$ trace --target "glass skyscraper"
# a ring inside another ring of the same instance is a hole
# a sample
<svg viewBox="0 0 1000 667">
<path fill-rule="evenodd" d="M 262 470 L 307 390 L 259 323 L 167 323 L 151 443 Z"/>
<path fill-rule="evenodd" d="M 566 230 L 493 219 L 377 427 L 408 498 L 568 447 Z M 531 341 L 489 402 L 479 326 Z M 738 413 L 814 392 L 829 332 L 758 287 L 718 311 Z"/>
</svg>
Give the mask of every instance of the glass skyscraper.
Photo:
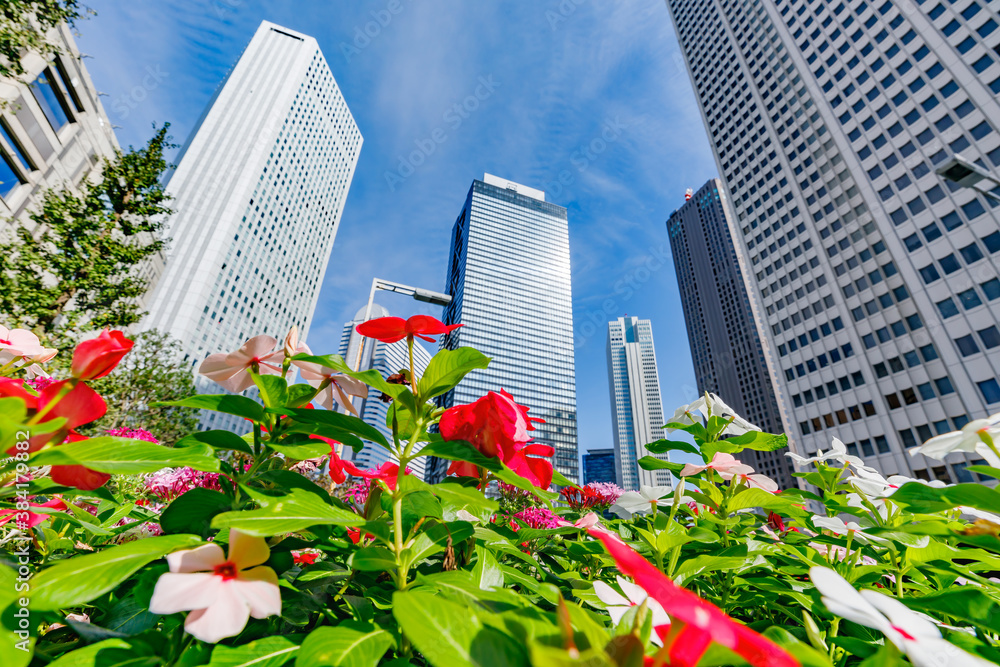
<svg viewBox="0 0 1000 667">
<path fill-rule="evenodd" d="M 711 179 L 668 217 L 667 226 L 699 393 L 710 392 L 719 396 L 742 417 L 769 433 L 784 432 L 779 406 L 753 311 L 761 308 L 758 302 L 752 301 L 733 241 L 734 223 L 720 180 Z M 784 450 L 773 452 L 744 451 L 738 457 L 744 462 L 777 481 L 781 489 L 795 486 L 791 464 Z"/>
<path fill-rule="evenodd" d="M 234 351 L 249 337 L 266 333 L 281 340 L 294 324 L 307 342 L 311 321 L 363 139 L 316 40 L 264 21 L 219 90 L 189 141 L 167 186 L 176 213 L 169 220 L 167 233 L 172 239 L 165 270 L 149 303 L 149 314 L 142 326 L 168 332 L 180 341 L 194 370 L 209 353 Z M 211 412 L 203 423 L 204 427 L 244 429 L 246 421 Z M 218 387 L 199 376 L 199 390 L 218 391 Z"/>
<path fill-rule="evenodd" d="M 385 378 L 409 368 L 409 354 L 406 339 L 389 344 L 372 338 L 364 338 L 364 347 L 359 349 L 363 337 L 356 332 L 355 327 L 364 321 L 365 308 L 361 308 L 354 319 L 344 324 L 339 353 L 349 366 L 362 371 L 375 368 Z M 387 425 L 389 403 L 381 401 L 381 392 L 373 390 L 368 398 L 354 397 L 353 403 L 362 419 L 383 433 L 388 441 L 392 442 L 392 431 Z M 352 455 L 355 465 L 362 470 L 376 468 L 388 461 L 399 461 L 382 446 L 374 443 L 366 443 L 363 450 Z M 433 356 L 419 341 L 414 340 L 414 365 L 417 378 L 421 376 Z M 417 459 L 408 465 L 411 473 L 425 480 L 427 457 Z M 373 303 L 370 319 L 391 316 L 385 308 Z M 422 443 L 414 450 L 419 453 Z M 345 456 L 352 450 L 346 448 Z"/>
<path fill-rule="evenodd" d="M 615 449 L 593 449 L 582 454 L 582 477 L 581 484 L 600 483 L 617 483 L 615 468 Z"/>
<path fill-rule="evenodd" d="M 1000 32 L 995 3 L 873 0 L 667 0 L 721 173 L 728 188 L 738 228 L 737 251 L 745 257 L 764 308 L 765 329 L 780 372 L 781 391 L 797 450 L 810 455 L 837 437 L 884 472 L 953 481 L 976 479 L 965 468 L 973 458 L 957 452 L 944 463 L 905 453 L 922 440 L 1000 410 L 1000 279 L 997 274 L 1000 228 L 997 206 L 977 191 L 945 182 L 934 170 L 955 153 L 991 169 L 1000 168 Z"/>
<path fill-rule="evenodd" d="M 441 342 L 449 349 L 470 345 L 493 359 L 487 369 L 474 371 L 454 390 L 442 398 L 445 406 L 470 403 L 492 391 L 507 390 L 519 404 L 529 407 L 531 416 L 546 420 L 531 433 L 535 441 L 555 447 L 554 467 L 571 480 L 578 480 L 578 454 L 570 256 L 567 211 L 562 207 L 545 201 L 544 192 L 486 174 L 483 180 L 474 181 L 453 230 L 446 291 L 454 298 L 444 314 L 446 324 L 464 324 Z M 439 465 L 434 472 L 436 479 L 444 475 Z"/>
<path fill-rule="evenodd" d="M 644 470 L 638 466 L 638 460 L 646 455 L 669 461 L 668 454 L 653 455 L 645 449 L 646 445 L 663 437 L 662 427 L 665 423 L 651 325 L 650 321 L 626 316 L 610 322 L 607 345 L 607 356 L 615 450 L 615 468 L 617 484 L 627 491 L 637 491 L 642 486 L 671 486 L 671 476 L 668 470 Z"/>
</svg>

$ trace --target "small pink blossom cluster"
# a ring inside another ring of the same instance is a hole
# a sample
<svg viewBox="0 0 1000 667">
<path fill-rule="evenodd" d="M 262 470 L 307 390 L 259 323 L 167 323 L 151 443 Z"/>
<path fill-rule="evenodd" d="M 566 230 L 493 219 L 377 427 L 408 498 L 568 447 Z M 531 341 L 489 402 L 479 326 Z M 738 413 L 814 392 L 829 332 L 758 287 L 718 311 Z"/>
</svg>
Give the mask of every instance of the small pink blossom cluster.
<svg viewBox="0 0 1000 667">
<path fill-rule="evenodd" d="M 610 500 L 610 504 L 613 504 L 626 492 L 616 484 L 608 482 L 592 482 L 586 485 L 586 488 L 592 489 L 598 494 L 605 498 Z"/>
<path fill-rule="evenodd" d="M 368 479 L 358 482 L 346 489 L 345 494 L 345 498 L 355 503 L 355 506 L 362 507 L 366 504 L 370 490 L 370 483 Z"/>
<path fill-rule="evenodd" d="M 27 379 L 26 383 L 38 392 L 40 392 L 56 382 L 50 377 L 39 375 L 32 378 Z"/>
<path fill-rule="evenodd" d="M 150 432 L 144 429 L 133 429 L 125 427 L 105 431 L 107 435 L 132 439 L 150 442 L 155 444 L 159 443 L 158 439 Z"/>
<path fill-rule="evenodd" d="M 146 490 L 160 500 L 168 502 L 194 488 L 205 488 L 217 491 L 221 490 L 219 483 L 219 474 L 197 471 L 187 467 L 171 469 L 167 468 L 148 477 L 145 482 Z"/>
<path fill-rule="evenodd" d="M 549 510 L 544 508 L 527 508 L 513 515 L 522 521 L 532 528 L 558 528 L 560 524 L 557 517 Z M 511 521 L 511 526 L 516 530 L 518 526 L 517 522 Z"/>
</svg>

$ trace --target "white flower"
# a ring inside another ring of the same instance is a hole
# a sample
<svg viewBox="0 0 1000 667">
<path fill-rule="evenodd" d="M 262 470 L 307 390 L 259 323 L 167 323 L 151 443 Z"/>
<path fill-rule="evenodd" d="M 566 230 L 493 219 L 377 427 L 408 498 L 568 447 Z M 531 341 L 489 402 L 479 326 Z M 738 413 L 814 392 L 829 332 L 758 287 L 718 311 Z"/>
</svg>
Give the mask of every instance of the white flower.
<svg viewBox="0 0 1000 667">
<path fill-rule="evenodd" d="M 651 512 L 653 503 L 665 507 L 671 503 L 662 499 L 673 491 L 668 487 L 660 487 L 642 486 L 639 492 L 630 491 L 623 494 L 609 510 L 624 519 L 630 519 L 632 515 Z"/>
<path fill-rule="evenodd" d="M 271 568 L 261 565 L 269 559 L 270 551 L 264 538 L 251 537 L 232 528 L 230 535 L 228 560 L 224 555 L 222 548 L 214 543 L 169 554 L 167 560 L 170 571 L 161 575 L 154 588 L 149 607 L 151 612 L 157 614 L 170 614 L 182 611 L 190 611 L 184 623 L 186 632 L 207 643 L 215 643 L 224 638 L 235 636 L 241 632 L 251 616 L 259 619 L 281 614 L 281 602 L 277 576 Z"/>
<path fill-rule="evenodd" d="M 856 468 L 874 471 L 874 469 L 865 465 L 863 460 L 858 457 L 848 454 L 846 446 L 842 441 L 837 438 L 833 438 L 831 449 L 826 452 L 819 450 L 815 456 L 807 458 L 791 452 L 784 454 L 793 460 L 795 464 L 801 467 L 811 463 L 822 462 L 833 460 L 843 465 L 847 463 Z"/>
<path fill-rule="evenodd" d="M 859 524 L 855 522 L 845 522 L 838 517 L 827 517 L 815 515 L 812 518 L 813 524 L 820 529 L 826 529 L 838 535 L 847 535 L 849 531 L 854 531 L 854 537 L 855 541 L 864 542 L 872 541 L 885 543 L 886 539 L 866 534 Z"/>
<path fill-rule="evenodd" d="M 966 652 L 943 638 L 936 624 L 924 616 L 912 611 L 901 602 L 886 595 L 870 590 L 858 591 L 842 577 L 831 569 L 813 566 L 810 570 L 810 577 L 821 594 L 824 605 L 834 614 L 883 633 L 885 637 L 905 654 L 916 667 L 954 667 L 989 666 L 993 663 Z"/>
<path fill-rule="evenodd" d="M 645 602 L 648 610 L 652 613 L 652 627 L 654 628 L 670 624 L 670 619 L 662 607 L 655 599 L 650 598 L 644 589 L 618 576 L 616 578 L 619 586 L 625 595 L 620 594 L 607 584 L 601 581 L 594 582 L 594 590 L 599 599 L 604 603 L 613 623 L 617 625 L 628 610 Z M 652 643 L 662 647 L 662 642 L 657 633 L 653 631 L 651 639 Z"/>
<path fill-rule="evenodd" d="M 741 417 L 731 408 L 724 403 L 716 394 L 707 393 L 692 403 L 678 408 L 668 423 L 679 423 L 689 425 L 696 422 L 690 413 L 698 413 L 707 418 L 711 416 L 726 418 L 732 418 L 732 422 L 722 431 L 723 435 L 737 436 L 752 431 L 761 431 L 761 429 Z M 672 432 L 675 428 L 666 428 L 666 432 Z"/>
<path fill-rule="evenodd" d="M 986 459 L 990 465 L 1000 467 L 1000 456 L 986 441 L 993 442 L 1000 438 L 1000 412 L 985 419 L 972 420 L 963 427 L 961 431 L 957 431 L 935 436 L 923 444 L 910 450 L 910 455 L 919 454 L 932 458 L 942 460 L 949 454 L 956 451 L 960 452 L 975 453 Z"/>
</svg>

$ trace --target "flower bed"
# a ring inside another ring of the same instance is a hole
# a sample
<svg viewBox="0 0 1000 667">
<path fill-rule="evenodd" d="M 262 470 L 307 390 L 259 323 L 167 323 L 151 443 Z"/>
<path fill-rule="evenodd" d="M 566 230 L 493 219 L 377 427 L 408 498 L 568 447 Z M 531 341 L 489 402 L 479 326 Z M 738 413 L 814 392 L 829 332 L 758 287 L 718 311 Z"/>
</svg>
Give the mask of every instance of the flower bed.
<svg viewBox="0 0 1000 667">
<path fill-rule="evenodd" d="M 100 418 L 107 406 L 87 383 L 110 372 L 132 345 L 120 332 L 105 332 L 76 348 L 68 379 L 46 379 L 42 365 L 52 356 L 29 332 L 3 330 L 0 347 L 0 444 L 9 457 L 1 468 L 0 665 L 36 665 L 394 665 L 578 665 L 616 667 L 644 665 L 984 665 L 1000 663 L 1000 492 L 985 485 L 931 483 L 880 474 L 839 444 L 811 458 L 796 457 L 806 490 L 784 489 L 740 461 L 740 451 L 784 449 L 786 437 L 760 432 L 711 394 L 678 410 L 665 428 L 669 438 L 647 445 L 651 455 L 680 450 L 700 457 L 702 463 L 681 465 L 648 456 L 639 465 L 670 470 L 685 483 L 626 492 L 608 484 L 578 487 L 551 468 L 551 447 L 531 441 L 537 418 L 500 388 L 470 405 L 441 409 L 434 401 L 490 360 L 471 348 L 439 351 L 420 378 L 407 371 L 388 380 L 375 371 L 354 372 L 338 355 L 317 356 L 292 332 L 284 342 L 260 335 L 234 353 L 211 355 L 200 370 L 231 391 L 257 387 L 261 402 L 233 394 L 197 396 L 171 405 L 213 410 L 247 419 L 251 432 L 197 431 L 168 449 L 142 430 L 85 438 L 74 429 Z M 1000 478 L 997 420 L 976 420 L 959 433 L 934 438 L 919 449 L 925 456 L 942 457 L 953 451 L 979 452 L 990 464 L 971 468 L 982 477 Z M 437 319 L 422 317 L 370 320 L 358 332 L 385 341 L 428 339 L 449 332 Z M 373 392 L 388 398 L 391 439 L 351 414 L 351 398 Z M 375 470 L 358 470 L 343 452 L 367 442 L 387 448 L 394 459 Z M 447 480 L 430 486 L 409 473 L 408 465 L 423 455 L 451 460 Z M 295 368 L 306 383 L 290 384 Z"/>
</svg>

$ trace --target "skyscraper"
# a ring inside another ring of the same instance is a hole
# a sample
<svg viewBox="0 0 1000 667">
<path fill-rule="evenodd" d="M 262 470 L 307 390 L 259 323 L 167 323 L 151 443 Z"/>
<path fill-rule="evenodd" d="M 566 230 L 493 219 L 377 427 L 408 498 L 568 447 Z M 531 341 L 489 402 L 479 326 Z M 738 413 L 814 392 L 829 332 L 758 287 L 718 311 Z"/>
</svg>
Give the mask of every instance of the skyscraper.
<svg viewBox="0 0 1000 667">
<path fill-rule="evenodd" d="M 168 185 L 175 211 L 167 232 L 172 239 L 165 270 L 152 297 L 144 326 L 168 332 L 181 341 L 193 368 L 212 352 L 233 350 L 251 336 L 264 333 L 280 338 L 295 324 L 306 338 L 363 139 L 315 39 L 264 21 L 215 96 L 185 148 Z M 209 419 L 227 419 L 214 413 Z"/>
<path fill-rule="evenodd" d="M 955 152 L 992 168 L 1000 166 L 1000 99 L 1000 36 L 996 13 L 975 2 L 950 3 L 849 0 L 828 3 L 782 0 L 667 0 L 720 169 L 734 205 L 738 235 L 737 252 L 744 254 L 762 301 L 770 347 L 776 351 L 792 434 L 801 453 L 813 453 L 836 436 L 887 474 L 896 472 L 953 481 L 972 479 L 965 467 L 970 457 L 954 453 L 946 464 L 904 453 L 919 441 L 1000 408 L 1000 289 L 994 253 L 1000 250 L 1000 218 L 983 195 L 945 183 L 933 170 Z"/>
<path fill-rule="evenodd" d="M 759 306 L 751 301 L 733 241 L 733 218 L 720 181 L 712 178 L 668 218 L 667 226 L 694 365 L 695 376 L 699 393 L 710 392 L 719 396 L 740 415 L 769 433 L 782 433 L 784 428 L 771 374 L 768 367 L 753 312 Z M 741 460 L 776 480 L 783 489 L 795 486 L 791 464 L 783 452 L 758 452 L 746 450 L 740 455 Z"/>
<path fill-rule="evenodd" d="M 90 78 L 68 25 L 61 24 L 46 35 L 48 41 L 59 48 L 59 52 L 43 58 L 36 52 L 25 52 L 20 59 L 26 73 L 18 78 L 0 79 L 0 220 L 0 241 L 8 241 L 17 225 L 33 225 L 28 216 L 41 201 L 41 196 L 49 189 L 75 188 L 86 179 L 100 172 L 103 158 L 111 158 L 119 146 L 97 90 Z M 15 225 L 4 224 L 10 219 Z"/>
<path fill-rule="evenodd" d="M 582 475 L 581 484 L 600 483 L 617 483 L 615 463 L 616 456 L 613 448 L 601 449 L 587 451 L 582 456 Z"/>
<path fill-rule="evenodd" d="M 409 368 L 409 354 L 406 339 L 389 344 L 370 338 L 366 339 L 363 349 L 358 350 L 362 337 L 355 330 L 356 326 L 364 321 L 366 308 L 362 308 L 351 321 L 345 323 L 340 344 L 339 353 L 351 367 L 362 371 L 372 369 L 379 371 L 385 378 Z M 380 400 L 380 393 L 373 390 L 369 398 L 354 398 L 354 404 L 361 418 L 382 432 L 391 443 L 391 429 L 386 426 L 389 404 Z M 363 469 L 377 468 L 385 462 L 399 460 L 380 445 L 368 443 L 362 451 L 354 454 L 353 459 L 357 467 Z M 414 366 L 418 379 L 429 363 L 432 355 L 419 341 L 414 341 Z M 409 465 L 410 470 L 421 479 L 425 479 L 427 458 L 419 458 Z M 371 318 L 388 317 L 390 313 L 383 307 L 373 303 Z M 418 445 L 416 452 L 424 445 Z"/>
<path fill-rule="evenodd" d="M 453 230 L 446 291 L 454 298 L 443 314 L 447 324 L 465 324 L 442 341 L 446 348 L 472 346 L 493 359 L 487 369 L 472 371 L 460 385 L 442 399 L 445 406 L 471 403 L 490 391 L 507 390 L 519 404 L 529 407 L 531 416 L 546 420 L 531 432 L 536 442 L 555 447 L 554 467 L 571 480 L 578 480 L 575 370 L 569 240 L 566 208 L 547 202 L 542 191 L 486 174 L 483 180 L 474 180 Z M 444 471 L 435 468 L 435 476 L 440 479 Z"/>
<path fill-rule="evenodd" d="M 614 434 L 615 470 L 618 485 L 627 491 L 639 490 L 640 486 L 668 486 L 671 482 L 669 470 L 644 470 L 638 466 L 638 460 L 645 456 L 653 456 L 644 446 L 663 437 L 664 419 L 653 339 L 650 321 L 626 316 L 610 322 L 607 347 L 609 383 Z M 669 460 L 667 454 L 654 455 L 663 460 Z"/>
</svg>

